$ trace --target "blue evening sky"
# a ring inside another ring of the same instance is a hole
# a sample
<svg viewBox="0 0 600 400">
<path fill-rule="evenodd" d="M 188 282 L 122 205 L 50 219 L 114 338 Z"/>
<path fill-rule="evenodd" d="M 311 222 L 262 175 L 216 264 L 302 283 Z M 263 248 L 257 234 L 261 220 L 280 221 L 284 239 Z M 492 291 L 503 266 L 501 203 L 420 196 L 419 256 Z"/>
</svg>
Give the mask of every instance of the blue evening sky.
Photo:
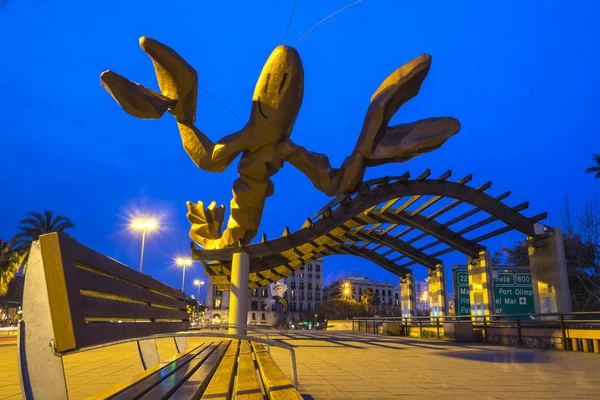
<svg viewBox="0 0 600 400">
<path fill-rule="evenodd" d="M 0 4 L 0 169 L 4 177 L 0 191 L 0 237 L 10 239 L 26 211 L 49 209 L 71 218 L 78 227 L 71 233 L 81 242 L 137 269 L 141 238 L 127 231 L 127 218 L 139 211 L 162 215 L 162 231 L 147 238 L 145 271 L 173 286 L 180 287 L 181 271 L 173 265 L 173 257 L 187 254 L 189 246 L 185 201 L 216 200 L 228 207 L 237 166 L 233 164 L 223 175 L 198 170 L 184 152 L 172 117 L 147 121 L 128 116 L 99 85 L 99 74 L 108 68 L 149 87 L 157 88 L 151 61 L 138 47 L 138 38 L 145 34 L 174 48 L 198 70 L 200 84 L 245 120 L 249 114 L 253 87 L 263 64 L 274 47 L 281 44 L 294 0 L 216 1 L 85 1 L 7 0 Z M 407 162 L 368 169 L 367 178 L 411 172 L 414 177 L 429 167 L 436 176 L 451 168 L 454 180 L 473 172 L 475 186 L 492 179 L 491 195 L 513 190 L 508 205 L 531 201 L 529 215 L 556 211 L 567 192 L 575 203 L 596 190 L 599 182 L 584 173 L 593 152 L 600 152 L 598 124 L 600 1 L 432 1 L 366 0 L 320 26 L 298 45 L 305 69 L 305 98 L 296 127 L 313 151 L 326 153 L 337 167 L 354 147 L 371 94 L 392 70 L 423 52 L 433 54 L 433 65 L 419 96 L 403 107 L 392 122 L 398 123 L 429 117 L 449 115 L 460 119 L 463 130 L 440 149 Z M 286 225 L 295 231 L 329 199 L 289 164 L 274 177 L 275 195 L 268 200 L 260 230 L 272 238 L 280 235 Z M 197 125 L 215 141 L 244 124 L 203 92 L 199 92 Z M 349 3 L 349 0 L 300 0 L 287 42 L 293 42 L 321 18 Z M 376 280 L 397 280 L 394 276 L 362 259 L 336 255 L 325 260 L 326 283 L 347 273 L 362 273 Z M 520 234 L 509 234 L 487 243 L 492 250 L 522 238 Z M 465 262 L 465 257 L 455 252 L 442 258 L 447 266 Z M 188 273 L 190 280 L 203 274 L 199 265 Z M 307 144 L 295 132 L 291 137 L 302 146 Z M 418 278 L 425 275 L 424 267 L 415 267 Z"/>
</svg>

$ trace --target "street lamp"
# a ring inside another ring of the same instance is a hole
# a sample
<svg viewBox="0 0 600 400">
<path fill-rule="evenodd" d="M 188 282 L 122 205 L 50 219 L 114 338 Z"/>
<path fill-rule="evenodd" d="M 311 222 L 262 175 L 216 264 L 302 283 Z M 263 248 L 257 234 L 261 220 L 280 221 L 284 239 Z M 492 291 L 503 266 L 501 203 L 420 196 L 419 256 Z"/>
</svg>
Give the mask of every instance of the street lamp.
<svg viewBox="0 0 600 400">
<path fill-rule="evenodd" d="M 142 232 L 142 240 L 140 262 L 140 267 L 139 271 L 142 272 L 143 261 L 144 253 L 145 239 L 146 233 L 158 229 L 158 223 L 155 219 L 149 218 L 137 218 L 131 221 L 130 226 L 134 230 Z"/>
<path fill-rule="evenodd" d="M 183 267 L 182 284 L 182 292 L 184 292 L 185 274 L 186 267 L 191 266 L 192 262 L 193 261 L 189 258 L 177 258 L 176 260 L 176 264 Z"/>
<path fill-rule="evenodd" d="M 348 319 L 347 312 L 347 304 L 349 296 L 351 292 L 350 284 L 349 282 L 345 282 L 343 285 L 343 292 L 342 290 L 345 308 L 345 318 Z"/>
<path fill-rule="evenodd" d="M 199 314 L 200 291 L 201 287 L 204 283 L 205 282 L 198 279 L 197 279 L 195 280 L 194 280 L 193 284 L 198 287 L 197 302 L 197 314 Z"/>
</svg>

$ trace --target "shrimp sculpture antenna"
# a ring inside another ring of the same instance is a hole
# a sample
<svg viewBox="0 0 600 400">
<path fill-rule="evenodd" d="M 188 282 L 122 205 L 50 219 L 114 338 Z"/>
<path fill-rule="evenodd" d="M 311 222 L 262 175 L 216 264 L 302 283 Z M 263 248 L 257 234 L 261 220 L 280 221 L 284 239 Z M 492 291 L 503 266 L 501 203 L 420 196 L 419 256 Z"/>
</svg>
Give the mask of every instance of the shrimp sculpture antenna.
<svg viewBox="0 0 600 400">
<path fill-rule="evenodd" d="M 188 212 L 187 216 L 191 223 L 190 237 L 208 250 L 247 244 L 257 235 L 266 198 L 273 194 L 274 188 L 271 178 L 287 161 L 307 176 L 316 188 L 330 196 L 357 191 L 367 167 L 396 162 L 402 162 L 439 147 L 460 129 L 459 121 L 450 117 L 432 118 L 389 127 L 389 121 L 402 105 L 417 95 L 431 65 L 431 57 L 425 54 L 413 59 L 390 74 L 373 94 L 355 148 L 339 168 L 332 168 L 327 156 L 309 151 L 293 142 L 290 137 L 303 100 L 304 86 L 304 69 L 296 48 L 284 45 L 276 47 L 266 61 L 258 78 L 252 99 L 250 117 L 243 128 L 214 142 L 195 125 L 198 84 L 197 72 L 174 50 L 153 39 L 142 37 L 139 46 L 151 57 L 161 93 L 154 91 L 110 71 L 101 74 L 101 83 L 127 113 L 140 118 L 159 119 L 167 112 L 175 118 L 185 151 L 199 168 L 213 172 L 223 172 L 241 153 L 241 159 L 238 165 L 239 178 L 233 183 L 233 197 L 230 203 L 230 214 L 226 229 L 222 231 L 226 209 L 213 202 L 205 208 L 203 202 L 187 203 Z"/>
</svg>

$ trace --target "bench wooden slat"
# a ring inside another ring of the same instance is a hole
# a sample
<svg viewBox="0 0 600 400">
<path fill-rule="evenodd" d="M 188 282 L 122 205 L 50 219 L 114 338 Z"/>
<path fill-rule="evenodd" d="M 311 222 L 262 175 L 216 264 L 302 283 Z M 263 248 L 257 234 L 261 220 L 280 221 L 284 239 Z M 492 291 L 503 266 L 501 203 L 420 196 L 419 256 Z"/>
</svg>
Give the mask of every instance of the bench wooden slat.
<svg viewBox="0 0 600 400">
<path fill-rule="evenodd" d="M 168 399 L 179 387 L 185 381 L 195 372 L 199 365 L 203 364 L 218 347 L 221 342 L 217 342 L 209 345 L 202 353 L 197 355 L 179 369 L 167 379 L 164 380 L 142 396 L 141 399 L 148 400 L 157 400 Z"/>
<path fill-rule="evenodd" d="M 129 338 L 139 338 L 156 334 L 167 333 L 171 333 L 185 330 L 188 326 L 188 322 L 156 322 L 148 323 L 142 322 L 138 323 L 130 322 L 117 323 L 103 322 L 87 323 L 78 339 L 77 343 L 79 347 L 89 346 L 101 343 L 108 343 Z"/>
<path fill-rule="evenodd" d="M 154 304 L 159 304 L 176 308 L 180 308 L 182 304 L 181 300 L 146 289 L 145 287 L 134 285 L 129 282 L 96 273 L 89 270 L 77 268 L 76 273 L 77 281 L 81 290 L 89 290 L 117 296 L 125 297 Z"/>
<path fill-rule="evenodd" d="M 235 369 L 235 365 L 237 360 L 240 342 L 239 339 L 231 343 L 217 370 L 213 376 L 207 388 L 202 395 L 202 400 L 227 400 L 231 398 L 233 388 Z"/>
<path fill-rule="evenodd" d="M 150 390 L 172 375 L 178 370 L 189 363 L 189 361 L 199 354 L 207 350 L 212 343 L 205 343 L 189 351 L 182 352 L 184 355 L 165 365 L 160 366 L 160 368 L 149 374 L 142 380 L 132 384 L 127 389 L 120 392 L 115 396 L 110 398 L 116 400 L 129 400 L 137 398 Z"/>
<path fill-rule="evenodd" d="M 270 400 L 286 400 L 295 399 L 302 400 L 302 398 L 298 392 L 294 387 L 292 382 L 286 376 L 267 352 L 261 343 L 252 342 L 258 367 Z"/>
<path fill-rule="evenodd" d="M 78 243 L 73 239 L 63 234 L 59 234 L 61 252 L 64 258 L 63 262 L 68 261 L 69 267 L 74 268 L 77 263 L 79 263 L 126 280 L 132 281 L 149 288 L 183 300 L 184 296 L 182 292 L 133 269 L 115 260 Z"/>
<path fill-rule="evenodd" d="M 82 296 L 83 313 L 85 317 L 110 318 L 122 318 L 159 319 L 186 320 L 188 317 L 187 311 L 178 309 L 168 309 L 160 307 L 154 307 L 142 304 L 132 303 L 115 300 L 96 297 Z"/>
<path fill-rule="evenodd" d="M 181 400 L 198 399 L 203 394 L 219 365 L 228 348 L 233 343 L 230 341 L 224 341 L 219 346 L 183 384 L 170 397 L 171 400 Z"/>
<path fill-rule="evenodd" d="M 242 341 L 240 347 L 240 351 L 238 359 L 238 366 L 235 384 L 235 398 L 239 400 L 263 400 L 263 396 L 261 386 L 252 357 L 250 345 L 248 341 Z"/>
<path fill-rule="evenodd" d="M 188 353 L 200 351 L 207 344 L 201 344 L 196 347 L 190 348 L 174 356 L 162 363 L 155 365 L 140 373 L 128 380 L 122 382 L 102 392 L 97 394 L 87 400 L 101 400 L 112 399 L 126 390 L 137 384 L 141 384 L 141 382 L 148 383 L 151 381 L 144 382 L 144 380 L 155 374 L 160 370 L 166 368 L 173 363 L 180 363 L 185 362 L 185 357 L 189 358 L 193 356 Z"/>
</svg>

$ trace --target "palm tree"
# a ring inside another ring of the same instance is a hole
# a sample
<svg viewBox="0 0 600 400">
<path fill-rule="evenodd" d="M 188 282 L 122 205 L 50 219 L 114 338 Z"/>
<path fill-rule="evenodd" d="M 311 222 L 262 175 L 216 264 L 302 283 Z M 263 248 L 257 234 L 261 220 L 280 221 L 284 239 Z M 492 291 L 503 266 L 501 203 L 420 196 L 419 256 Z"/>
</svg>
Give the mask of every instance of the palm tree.
<svg viewBox="0 0 600 400">
<path fill-rule="evenodd" d="M 12 280 L 22 263 L 25 257 L 25 254 L 20 254 L 16 251 L 12 250 L 8 242 L 0 239 L 0 296 L 6 295 L 10 281 Z"/>
<path fill-rule="evenodd" d="M 22 253 L 28 252 L 32 241 L 34 241 L 38 239 L 40 235 L 55 232 L 63 232 L 67 229 L 74 228 L 75 226 L 68 217 L 62 216 L 54 216 L 52 211 L 47 210 L 42 214 L 30 211 L 26 214 L 26 218 L 20 221 L 19 229 L 20 231 L 13 239 L 14 249 Z"/>
<path fill-rule="evenodd" d="M 586 173 L 594 173 L 596 179 L 600 179 L 600 154 L 593 154 L 593 160 L 597 164 L 593 166 L 586 169 Z"/>
</svg>

